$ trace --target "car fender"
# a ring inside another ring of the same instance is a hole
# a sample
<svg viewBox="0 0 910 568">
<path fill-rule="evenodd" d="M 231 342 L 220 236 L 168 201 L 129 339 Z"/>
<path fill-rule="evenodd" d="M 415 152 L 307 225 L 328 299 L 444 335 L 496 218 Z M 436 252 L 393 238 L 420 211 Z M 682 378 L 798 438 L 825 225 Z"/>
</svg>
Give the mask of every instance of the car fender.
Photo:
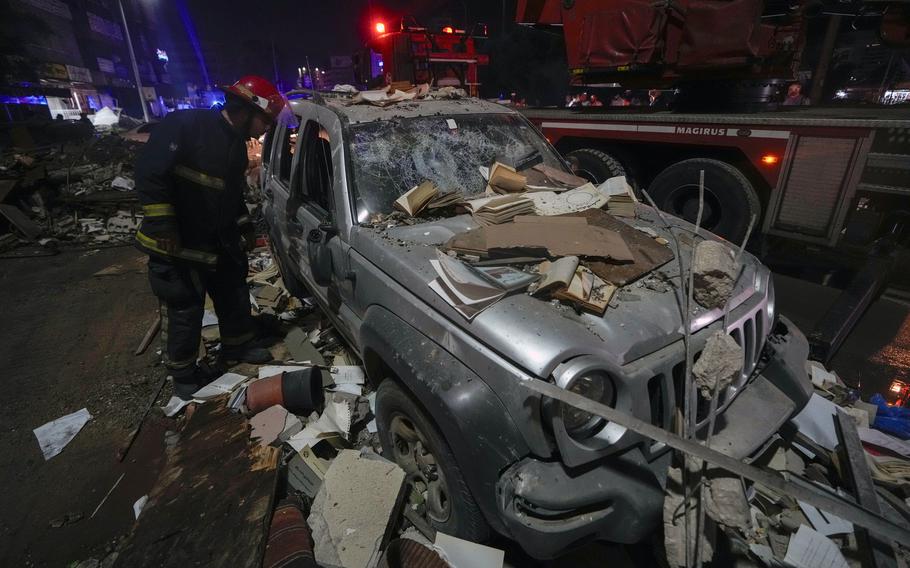
<svg viewBox="0 0 910 568">
<path fill-rule="evenodd" d="M 397 379 L 421 404 L 449 445 L 477 503 L 490 525 L 499 532 L 507 532 L 499 517 L 496 502 L 496 486 L 501 472 L 530 452 L 512 419 L 499 399 L 486 383 L 446 350 L 384 307 L 372 306 L 366 312 L 360 332 L 364 364 L 367 374 L 374 386 L 385 379 Z"/>
</svg>

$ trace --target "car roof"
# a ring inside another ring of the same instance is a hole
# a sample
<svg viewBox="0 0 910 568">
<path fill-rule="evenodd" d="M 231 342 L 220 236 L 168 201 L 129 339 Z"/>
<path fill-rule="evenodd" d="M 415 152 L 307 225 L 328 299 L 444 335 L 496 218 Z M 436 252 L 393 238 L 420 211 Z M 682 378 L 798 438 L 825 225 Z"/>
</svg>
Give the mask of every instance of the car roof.
<svg viewBox="0 0 910 568">
<path fill-rule="evenodd" d="M 400 102 L 384 107 L 367 104 L 349 104 L 349 98 L 325 97 L 325 105 L 353 124 L 404 118 L 411 118 L 425 116 L 446 116 L 472 114 L 518 114 L 513 110 L 500 104 L 476 98 L 446 99 L 424 99 Z M 293 113 L 301 115 L 306 105 L 319 105 L 311 99 L 293 99 L 289 101 Z"/>
</svg>

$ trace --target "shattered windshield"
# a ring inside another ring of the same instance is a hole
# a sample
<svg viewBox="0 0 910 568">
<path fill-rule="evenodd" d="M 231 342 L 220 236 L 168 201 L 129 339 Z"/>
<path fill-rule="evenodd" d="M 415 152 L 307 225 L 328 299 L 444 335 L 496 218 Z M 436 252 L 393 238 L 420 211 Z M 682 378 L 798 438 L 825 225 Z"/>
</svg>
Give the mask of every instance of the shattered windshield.
<svg viewBox="0 0 910 568">
<path fill-rule="evenodd" d="M 351 126 L 350 146 L 358 222 L 365 222 L 373 213 L 390 213 L 393 209 L 393 202 L 405 192 L 426 180 L 434 182 L 441 192 L 459 191 L 466 195 L 484 192 L 486 182 L 478 167 L 489 167 L 496 158 L 514 163 L 536 151 L 542 156 L 544 164 L 561 169 L 563 165 L 542 137 L 521 117 L 508 114 L 480 114 L 476 115 L 433 116 L 372 122 Z"/>
</svg>

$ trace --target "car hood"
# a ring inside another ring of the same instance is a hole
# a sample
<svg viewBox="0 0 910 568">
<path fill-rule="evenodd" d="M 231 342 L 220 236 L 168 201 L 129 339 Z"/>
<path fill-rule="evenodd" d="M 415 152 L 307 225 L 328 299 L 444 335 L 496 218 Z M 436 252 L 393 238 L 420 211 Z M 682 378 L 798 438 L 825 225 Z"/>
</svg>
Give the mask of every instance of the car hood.
<svg viewBox="0 0 910 568">
<path fill-rule="evenodd" d="M 479 227 L 468 214 L 441 220 L 391 228 L 355 227 L 350 235 L 353 248 L 392 278 L 475 338 L 535 376 L 547 377 L 558 364 L 582 354 L 599 356 L 619 366 L 651 353 L 682 337 L 679 282 L 680 265 L 675 258 L 665 265 L 618 290 L 603 316 L 576 312 L 572 306 L 534 297 L 522 292 L 510 294 L 468 321 L 427 286 L 437 275 L 428 261 L 436 257 L 436 249 L 456 234 Z M 751 255 L 743 254 L 744 268 L 733 294 L 735 307 L 753 295 L 755 276 L 760 266 Z M 649 227 L 665 238 L 672 240 L 666 228 L 651 208 L 639 204 L 638 217 L 627 222 L 632 226 Z M 685 266 L 691 254 L 692 238 L 691 225 L 682 220 L 671 218 L 669 222 L 683 229 L 680 241 Z M 720 310 L 709 311 L 696 305 L 692 322 L 693 332 L 722 317 Z M 710 234 L 708 238 L 724 241 Z"/>
</svg>

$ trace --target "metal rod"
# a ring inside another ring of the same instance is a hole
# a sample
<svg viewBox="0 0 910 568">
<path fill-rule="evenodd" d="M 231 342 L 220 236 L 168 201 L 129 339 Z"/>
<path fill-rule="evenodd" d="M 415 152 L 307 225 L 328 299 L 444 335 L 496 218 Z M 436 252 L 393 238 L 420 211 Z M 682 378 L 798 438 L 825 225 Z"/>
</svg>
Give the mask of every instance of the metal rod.
<svg viewBox="0 0 910 568">
<path fill-rule="evenodd" d="M 103 498 L 101 501 L 91 514 L 90 519 L 94 518 L 95 515 L 100 509 L 125 476 L 125 471 L 119 477 Z"/>
<path fill-rule="evenodd" d="M 122 0 L 118 0 L 118 4 L 122 19 L 124 28 L 125 36 L 134 74 L 136 85 L 139 96 L 139 100 L 145 122 L 149 122 L 150 120 L 146 104 L 137 62 L 135 55 L 130 33 L 123 5 Z"/>
<path fill-rule="evenodd" d="M 614 423 L 633 432 L 691 456 L 698 458 L 780 493 L 805 502 L 841 517 L 886 538 L 899 542 L 910 542 L 910 530 L 832 493 L 808 484 L 803 485 L 787 480 L 777 473 L 762 469 L 742 462 L 695 441 L 678 436 L 626 413 L 597 402 L 540 379 L 530 378 L 516 383 L 531 391 L 559 401 Z"/>
</svg>

